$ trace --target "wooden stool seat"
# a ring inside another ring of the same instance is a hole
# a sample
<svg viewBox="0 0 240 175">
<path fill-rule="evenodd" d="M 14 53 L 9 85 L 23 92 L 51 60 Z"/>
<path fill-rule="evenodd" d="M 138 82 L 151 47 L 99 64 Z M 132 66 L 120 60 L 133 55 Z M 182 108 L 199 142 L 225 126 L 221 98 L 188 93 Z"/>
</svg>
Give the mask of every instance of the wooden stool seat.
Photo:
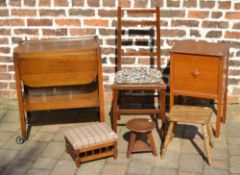
<svg viewBox="0 0 240 175">
<path fill-rule="evenodd" d="M 131 132 L 130 139 L 128 147 L 127 156 L 127 158 L 129 158 L 131 153 L 134 152 L 142 152 L 151 151 L 155 157 L 156 155 L 157 157 L 157 153 L 154 140 L 153 138 L 152 131 L 156 126 L 154 122 L 151 120 L 143 118 L 136 118 L 128 121 L 126 125 L 127 127 Z M 143 141 L 141 138 L 142 133 L 147 135 L 147 142 Z"/>
<path fill-rule="evenodd" d="M 181 122 L 191 123 L 202 124 L 208 124 L 212 113 L 212 111 L 211 109 L 207 107 L 191 106 L 178 105 L 174 105 L 173 108 L 170 113 L 170 121 Z"/>
<path fill-rule="evenodd" d="M 212 142 L 213 133 L 211 125 L 209 123 L 212 114 L 212 110 L 210 108 L 206 107 L 189 106 L 179 105 L 174 105 L 171 110 L 169 116 L 171 117 L 169 118 L 170 124 L 167 133 L 164 143 L 161 157 L 164 158 L 167 150 L 167 147 L 169 143 L 173 136 L 173 129 L 176 122 L 181 122 L 190 123 L 201 124 L 202 126 L 203 131 L 203 135 L 205 146 L 206 154 L 207 152 L 208 163 L 211 164 L 211 158 L 210 145 L 213 146 L 213 140 Z"/>
</svg>

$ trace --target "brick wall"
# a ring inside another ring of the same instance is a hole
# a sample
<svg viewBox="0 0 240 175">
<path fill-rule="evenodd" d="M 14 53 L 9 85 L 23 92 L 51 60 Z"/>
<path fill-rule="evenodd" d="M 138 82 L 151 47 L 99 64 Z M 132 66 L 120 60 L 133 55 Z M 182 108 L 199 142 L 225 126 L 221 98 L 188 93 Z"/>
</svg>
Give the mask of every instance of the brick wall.
<svg viewBox="0 0 240 175">
<path fill-rule="evenodd" d="M 0 0 L 0 96 L 15 97 L 14 70 L 12 60 L 12 55 L 13 49 L 20 40 L 27 39 L 73 37 L 92 34 L 97 34 L 101 40 L 103 51 L 103 60 L 104 80 L 105 88 L 110 91 L 110 86 L 113 80 L 115 61 L 115 40 L 116 18 L 116 8 L 119 3 L 124 7 L 129 8 L 149 8 L 160 4 L 161 10 L 161 25 L 162 35 L 161 42 L 162 66 L 166 68 L 169 57 L 169 51 L 172 46 L 174 40 L 184 40 L 188 39 L 195 40 L 206 40 L 212 42 L 226 42 L 231 45 L 230 56 L 230 69 L 229 73 L 230 95 L 232 92 L 232 88 L 240 86 L 240 39 L 240 0 L 156 0 L 88 0 Z M 124 63 L 127 65 L 131 63 L 144 65 L 146 63 L 145 59 L 133 59 L 127 59 Z"/>
</svg>

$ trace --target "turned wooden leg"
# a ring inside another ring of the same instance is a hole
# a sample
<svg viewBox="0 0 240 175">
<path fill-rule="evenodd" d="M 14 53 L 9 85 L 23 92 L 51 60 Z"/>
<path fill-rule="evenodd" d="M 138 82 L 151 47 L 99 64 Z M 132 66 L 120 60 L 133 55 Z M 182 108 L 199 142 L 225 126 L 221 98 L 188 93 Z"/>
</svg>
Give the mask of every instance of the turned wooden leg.
<svg viewBox="0 0 240 175">
<path fill-rule="evenodd" d="M 117 126 L 118 112 L 118 97 L 119 91 L 117 90 L 113 90 L 113 115 L 112 124 L 112 128 L 117 134 Z"/>
<path fill-rule="evenodd" d="M 168 129 L 166 137 L 164 143 L 161 156 L 162 160 L 164 158 L 167 150 L 167 147 L 171 138 L 173 129 L 174 127 L 175 122 L 171 121 Z"/>
<path fill-rule="evenodd" d="M 153 155 L 156 156 L 157 156 L 157 153 L 155 144 L 153 136 L 152 131 L 151 131 L 147 133 L 147 137 L 151 148 L 152 150 Z"/>
<path fill-rule="evenodd" d="M 208 133 L 207 129 L 207 125 L 205 124 L 203 125 L 202 125 L 204 140 L 206 153 L 207 155 L 209 165 L 211 165 L 211 155 L 209 141 Z"/>
<path fill-rule="evenodd" d="M 130 138 L 128 146 L 127 154 L 127 158 L 130 158 L 131 153 L 135 142 L 136 141 L 137 133 L 133 132 L 131 132 Z"/>
<path fill-rule="evenodd" d="M 208 133 L 210 142 L 209 142 L 211 147 L 214 147 L 214 142 L 213 133 L 213 129 L 211 125 L 212 124 L 208 124 Z"/>
</svg>

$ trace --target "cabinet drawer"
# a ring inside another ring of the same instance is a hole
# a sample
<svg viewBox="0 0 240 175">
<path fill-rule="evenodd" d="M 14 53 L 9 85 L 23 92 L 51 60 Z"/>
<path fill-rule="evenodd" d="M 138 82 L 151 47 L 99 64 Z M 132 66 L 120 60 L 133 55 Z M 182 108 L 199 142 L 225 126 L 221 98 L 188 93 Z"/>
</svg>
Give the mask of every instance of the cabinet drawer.
<svg viewBox="0 0 240 175">
<path fill-rule="evenodd" d="M 174 75 L 171 75 L 173 79 L 172 78 L 174 88 L 176 93 L 181 90 L 181 94 L 184 93 L 187 95 L 194 94 L 203 96 L 214 95 L 218 93 L 218 83 L 219 75 L 218 77 L 220 63 L 219 58 L 220 57 L 204 56 L 195 55 L 177 54 L 172 54 L 171 60 L 173 65 L 171 72 Z"/>
</svg>

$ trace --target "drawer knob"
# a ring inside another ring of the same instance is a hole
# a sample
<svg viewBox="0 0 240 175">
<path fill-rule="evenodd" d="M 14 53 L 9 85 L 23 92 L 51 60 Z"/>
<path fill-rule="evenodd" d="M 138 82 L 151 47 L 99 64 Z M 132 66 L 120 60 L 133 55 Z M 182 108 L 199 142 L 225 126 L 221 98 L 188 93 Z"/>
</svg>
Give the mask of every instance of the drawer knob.
<svg viewBox="0 0 240 175">
<path fill-rule="evenodd" d="M 195 69 L 194 68 L 194 72 L 193 70 L 191 74 L 195 77 L 195 78 L 200 75 L 200 74 L 199 70 Z"/>
</svg>

